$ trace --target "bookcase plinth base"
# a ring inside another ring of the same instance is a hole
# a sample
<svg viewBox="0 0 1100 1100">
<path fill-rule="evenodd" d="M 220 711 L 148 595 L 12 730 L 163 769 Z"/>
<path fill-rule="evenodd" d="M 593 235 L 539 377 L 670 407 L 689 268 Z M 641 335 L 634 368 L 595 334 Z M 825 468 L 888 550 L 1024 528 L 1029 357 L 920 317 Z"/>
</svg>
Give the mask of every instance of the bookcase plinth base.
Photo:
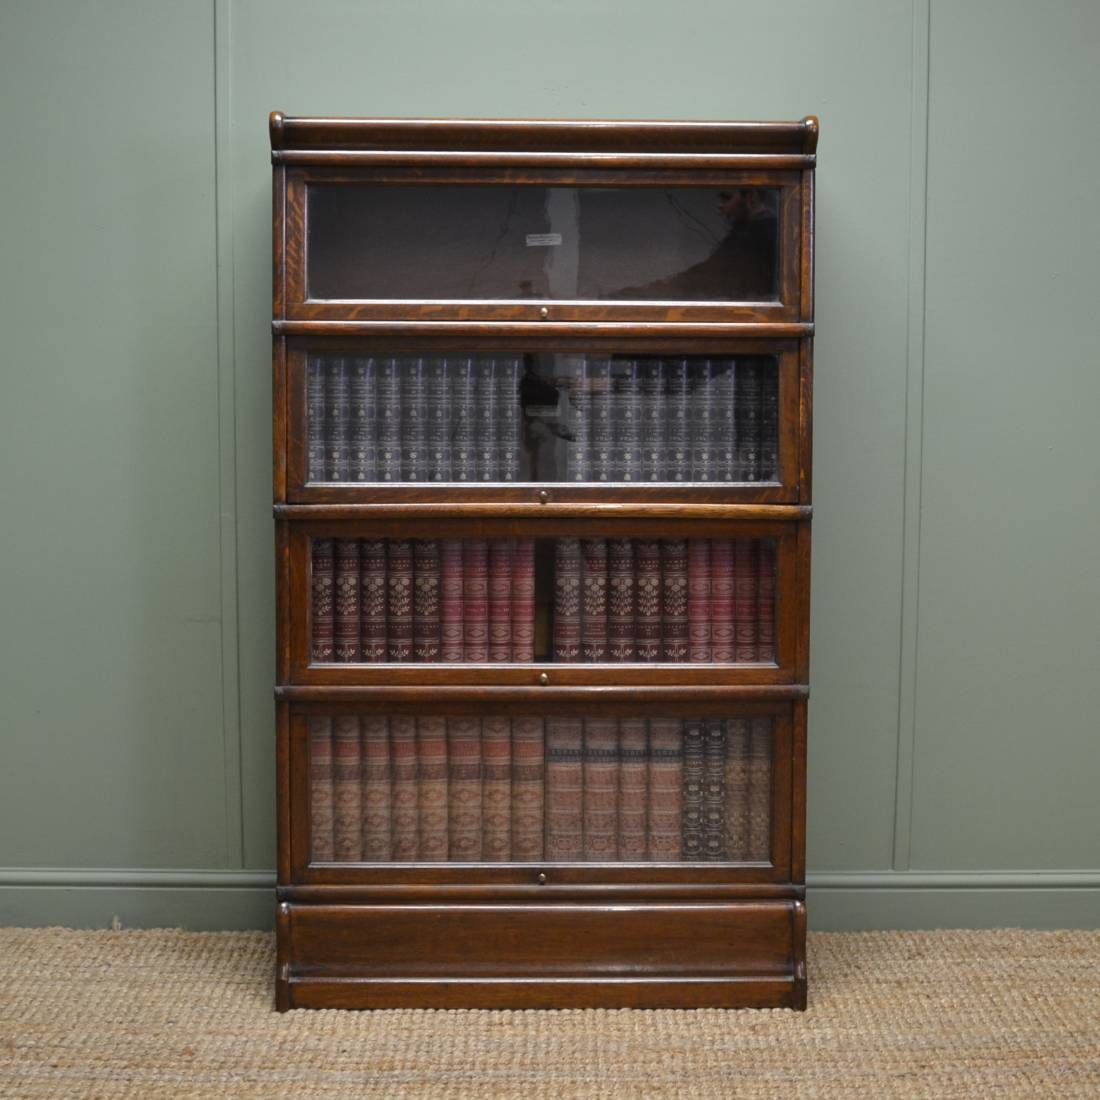
<svg viewBox="0 0 1100 1100">
<path fill-rule="evenodd" d="M 281 968 L 277 980 L 277 1008 L 558 1008 L 583 1007 L 691 1008 L 708 1007 L 805 1007 L 804 912 L 800 902 L 757 900 L 714 903 L 514 904 L 287 905 L 279 927 Z"/>
</svg>

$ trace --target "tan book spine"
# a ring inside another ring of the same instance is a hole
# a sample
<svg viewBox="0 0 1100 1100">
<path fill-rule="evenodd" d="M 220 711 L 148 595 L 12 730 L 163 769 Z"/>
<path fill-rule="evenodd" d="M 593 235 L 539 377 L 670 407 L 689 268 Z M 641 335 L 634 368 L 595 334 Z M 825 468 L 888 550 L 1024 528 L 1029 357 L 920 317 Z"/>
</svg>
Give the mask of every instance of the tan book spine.
<svg viewBox="0 0 1100 1100">
<path fill-rule="evenodd" d="M 359 718 L 354 715 L 338 715 L 333 720 L 333 748 L 334 860 L 355 862 L 360 860 L 362 851 L 361 760 Z"/>
<path fill-rule="evenodd" d="M 323 716 L 309 718 L 310 756 L 310 819 L 311 861 L 316 862 L 331 862 L 334 857 L 334 812 L 332 718 Z"/>
</svg>

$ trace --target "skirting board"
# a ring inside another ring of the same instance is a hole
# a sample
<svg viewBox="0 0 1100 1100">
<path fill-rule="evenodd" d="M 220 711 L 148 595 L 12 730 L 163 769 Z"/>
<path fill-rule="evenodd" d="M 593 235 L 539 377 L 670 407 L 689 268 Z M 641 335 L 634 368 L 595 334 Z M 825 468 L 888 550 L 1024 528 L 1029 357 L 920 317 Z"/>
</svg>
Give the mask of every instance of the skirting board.
<svg viewBox="0 0 1100 1100">
<path fill-rule="evenodd" d="M 810 929 L 817 931 L 1011 927 L 1040 928 L 1100 928 L 1100 871 L 1052 872 L 821 872 L 808 875 L 807 897 Z M 110 927 L 115 922 L 123 928 L 180 927 L 197 930 L 272 929 L 275 920 L 274 874 L 263 871 L 139 871 L 0 868 L 0 926 Z"/>
</svg>

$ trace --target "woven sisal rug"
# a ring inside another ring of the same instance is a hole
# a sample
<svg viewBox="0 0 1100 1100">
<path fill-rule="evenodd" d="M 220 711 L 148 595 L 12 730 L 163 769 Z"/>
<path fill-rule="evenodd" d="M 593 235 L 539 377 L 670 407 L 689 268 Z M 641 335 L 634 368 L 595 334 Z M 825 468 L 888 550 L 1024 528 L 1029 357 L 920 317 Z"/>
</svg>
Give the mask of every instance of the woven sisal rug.
<svg viewBox="0 0 1100 1100">
<path fill-rule="evenodd" d="M 272 1010 L 273 938 L 263 933 L 103 932 L 0 929 L 0 1096 L 49 1100 L 194 1098 L 263 1099 L 463 1097 L 563 1100 L 573 1097 L 1058 1098 L 1100 1098 L 1100 932 L 968 932 L 812 934 L 810 1009 L 805 1015 L 787 1011 L 293 1012 L 279 1017 Z"/>
</svg>

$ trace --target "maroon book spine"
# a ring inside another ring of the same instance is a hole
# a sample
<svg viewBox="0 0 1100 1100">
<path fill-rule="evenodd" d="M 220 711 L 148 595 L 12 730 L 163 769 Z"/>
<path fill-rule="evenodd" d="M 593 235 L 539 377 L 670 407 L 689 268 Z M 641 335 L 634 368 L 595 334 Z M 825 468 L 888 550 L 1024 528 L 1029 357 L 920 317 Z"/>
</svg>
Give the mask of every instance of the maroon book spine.
<svg viewBox="0 0 1100 1100">
<path fill-rule="evenodd" d="M 577 662 L 580 656 L 581 614 L 581 564 L 579 540 L 574 537 L 556 540 L 555 553 L 554 618 L 553 625 L 553 650 L 554 660 L 560 662 Z"/>
<path fill-rule="evenodd" d="M 645 718 L 622 718 L 619 723 L 619 746 L 618 851 L 619 859 L 625 861 L 645 861 L 647 848 L 647 778 L 648 764 L 647 723 Z"/>
<path fill-rule="evenodd" d="M 660 545 L 657 540 L 637 540 L 635 544 L 636 586 L 636 615 L 635 619 L 636 659 L 640 662 L 654 662 L 660 660 L 662 647 L 661 630 L 661 588 Z"/>
<path fill-rule="evenodd" d="M 387 568 L 388 656 L 390 662 L 409 662 L 412 658 L 413 628 L 413 561 L 411 540 L 391 539 L 387 543 Z"/>
<path fill-rule="evenodd" d="M 387 626 L 387 603 L 388 599 L 386 557 L 386 544 L 384 540 L 362 540 L 360 547 L 360 639 L 361 659 L 365 662 L 375 663 L 386 662 L 388 655 Z"/>
<path fill-rule="evenodd" d="M 448 857 L 448 771 L 446 718 L 434 716 L 422 716 L 417 719 L 418 830 L 418 859 L 432 861 L 445 861 Z"/>
<path fill-rule="evenodd" d="M 613 662 L 633 662 L 636 656 L 635 633 L 635 595 L 634 546 L 632 540 L 625 539 L 608 540 L 608 643 L 609 659 Z"/>
<path fill-rule="evenodd" d="M 773 663 L 776 659 L 775 640 L 775 616 L 776 560 L 775 543 L 771 539 L 759 541 L 759 561 L 757 599 L 757 662 Z"/>
<path fill-rule="evenodd" d="M 731 719 L 728 723 L 727 752 L 725 772 L 726 802 L 726 838 L 727 858 L 736 862 L 746 861 L 749 857 L 749 751 L 750 743 L 748 719 Z"/>
<path fill-rule="evenodd" d="M 332 722 L 331 717 L 310 717 L 309 722 L 310 748 L 310 821 L 311 857 L 313 862 L 331 862 L 334 857 L 334 792 Z"/>
<path fill-rule="evenodd" d="M 440 579 L 441 566 L 440 555 L 440 545 L 437 540 L 417 539 L 413 544 L 414 570 L 413 607 L 413 648 L 415 661 L 423 663 L 437 663 L 441 658 Z"/>
<path fill-rule="evenodd" d="M 554 861 L 576 861 L 583 858 L 583 803 L 584 775 L 583 724 L 580 718 L 547 718 L 545 731 L 546 739 L 546 859 Z"/>
<path fill-rule="evenodd" d="M 688 541 L 688 609 L 689 661 L 706 663 L 711 661 L 711 615 L 710 592 L 711 577 L 710 544 L 707 539 L 693 539 Z"/>
<path fill-rule="evenodd" d="M 536 861 L 543 859 L 544 801 L 544 736 L 543 719 L 539 717 L 518 716 L 512 719 L 512 859 L 519 861 Z"/>
<path fill-rule="evenodd" d="M 618 797 L 619 785 L 618 721 L 613 718 L 589 718 L 584 720 L 583 813 L 584 859 L 588 861 L 611 861 L 617 858 Z"/>
<path fill-rule="evenodd" d="M 751 745 L 749 755 L 749 859 L 754 862 L 765 862 L 769 859 L 771 842 L 772 732 L 772 718 L 754 718 L 751 723 Z"/>
<path fill-rule="evenodd" d="M 489 662 L 508 662 L 512 660 L 512 621 L 513 542 L 507 538 L 490 541 L 488 551 L 488 621 L 489 627 L 488 656 Z"/>
<path fill-rule="evenodd" d="M 711 541 L 711 606 L 712 640 L 711 659 L 716 663 L 731 663 L 735 658 L 733 612 L 734 584 L 733 561 L 733 542 L 727 539 L 716 539 Z"/>
<path fill-rule="evenodd" d="M 534 540 L 529 538 L 515 539 L 512 569 L 511 617 L 512 639 L 512 660 L 518 663 L 532 663 L 534 658 L 535 618 L 535 585 Z"/>
<path fill-rule="evenodd" d="M 666 662 L 686 662 L 688 655 L 688 603 L 687 542 L 683 539 L 668 539 L 661 542 L 661 604 L 662 626 L 662 659 Z"/>
<path fill-rule="evenodd" d="M 683 784 L 682 807 L 683 820 L 682 845 L 683 859 L 687 861 L 699 861 L 703 856 L 703 792 L 705 769 L 703 724 L 701 720 L 692 719 L 683 721 Z"/>
<path fill-rule="evenodd" d="M 582 563 L 581 657 L 584 662 L 597 663 L 606 661 L 608 650 L 608 556 L 607 539 L 585 539 L 580 542 Z"/>
<path fill-rule="evenodd" d="M 361 858 L 362 836 L 361 782 L 362 778 L 359 720 L 356 715 L 340 715 L 333 719 L 333 753 L 334 859 L 340 861 L 357 861 Z"/>
<path fill-rule="evenodd" d="M 334 661 L 345 663 L 360 661 L 360 561 L 359 542 L 354 539 L 339 539 L 334 541 Z"/>
<path fill-rule="evenodd" d="M 649 860 L 655 862 L 678 862 L 682 857 L 682 807 L 683 765 L 681 723 L 678 719 L 654 718 L 649 721 L 647 855 Z"/>
<path fill-rule="evenodd" d="M 390 720 L 390 732 L 392 756 L 392 849 L 394 860 L 409 862 L 418 859 L 419 843 L 419 797 L 418 767 L 415 717 L 394 715 Z"/>
<path fill-rule="evenodd" d="M 311 549 L 311 659 L 313 663 L 328 663 L 334 660 L 334 551 L 332 539 L 313 539 Z"/>
<path fill-rule="evenodd" d="M 469 662 L 484 662 L 488 660 L 488 544 L 485 540 L 471 540 L 463 541 L 463 607 L 464 661 Z"/>
<path fill-rule="evenodd" d="M 447 719 L 449 784 L 448 791 L 449 852 L 451 860 L 461 862 L 475 861 L 482 859 L 482 776 L 481 723 L 479 719 L 467 717 L 452 717 Z"/>
<path fill-rule="evenodd" d="M 362 858 L 367 861 L 385 862 L 392 858 L 392 779 L 389 740 L 389 724 L 386 716 L 366 715 L 361 720 L 361 733 L 363 780 L 362 809 Z"/>
<path fill-rule="evenodd" d="M 441 654 L 442 662 L 461 662 L 464 658 L 463 585 L 463 545 L 461 540 L 443 540 L 441 544 L 440 583 Z"/>
<path fill-rule="evenodd" d="M 486 716 L 482 721 L 482 752 L 483 782 L 482 799 L 483 833 L 482 859 L 492 862 L 509 861 L 512 851 L 512 789 L 512 744 L 511 720 L 506 716 Z"/>
<path fill-rule="evenodd" d="M 735 660 L 739 662 L 757 662 L 757 545 L 755 540 L 735 540 L 733 550 L 734 572 L 734 585 L 733 608 Z"/>
<path fill-rule="evenodd" d="M 709 861 L 721 861 L 726 859 L 726 799 L 725 776 L 727 749 L 727 732 L 725 724 L 721 719 L 708 719 L 705 724 L 703 808 L 703 859 Z"/>
</svg>

